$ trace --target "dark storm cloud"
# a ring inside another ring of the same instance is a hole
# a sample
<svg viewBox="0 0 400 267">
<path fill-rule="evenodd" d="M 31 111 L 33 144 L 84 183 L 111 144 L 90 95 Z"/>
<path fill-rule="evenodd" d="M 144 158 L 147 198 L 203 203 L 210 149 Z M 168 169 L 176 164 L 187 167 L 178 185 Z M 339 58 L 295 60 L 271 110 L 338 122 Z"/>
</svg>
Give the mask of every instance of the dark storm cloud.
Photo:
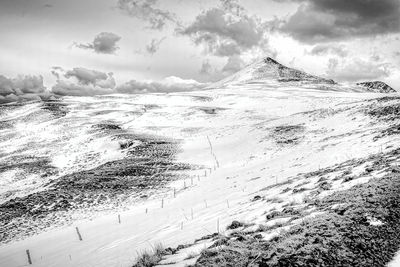
<svg viewBox="0 0 400 267">
<path fill-rule="evenodd" d="M 222 0 L 220 6 L 205 11 L 198 15 L 192 23 L 186 26 L 177 29 L 177 33 L 183 35 L 191 37 L 193 41 L 196 45 L 204 45 L 208 53 L 218 56 L 229 56 L 238 55 L 254 47 L 260 46 L 265 41 L 264 36 L 265 27 L 257 18 L 248 16 L 243 8 L 233 0 Z"/>
<path fill-rule="evenodd" d="M 400 1 L 396 0 L 274 0 L 278 2 L 287 2 L 289 1 L 302 3 L 296 12 L 284 21 L 280 21 L 279 30 L 288 34 L 300 41 L 308 43 L 312 43 L 366 36 L 374 36 L 391 33 L 395 33 L 400 31 Z"/>
<path fill-rule="evenodd" d="M 162 30 L 168 22 L 177 22 L 174 14 L 168 11 L 160 9 L 154 6 L 157 4 L 158 0 L 118 0 L 117 7 L 124 12 L 131 16 L 141 20 L 145 21 L 149 24 L 149 28 L 156 30 Z"/>
<path fill-rule="evenodd" d="M 152 55 L 156 53 L 159 49 L 161 44 L 166 38 L 165 36 L 164 38 L 158 39 L 152 39 L 150 44 L 146 45 L 146 51 L 150 54 Z"/>
<path fill-rule="evenodd" d="M 52 92 L 59 95 L 86 96 L 108 94 L 114 93 L 114 89 L 116 84 L 113 77 L 113 73 L 106 73 L 95 70 L 92 70 L 84 68 L 75 68 L 69 71 L 65 71 L 59 67 L 53 67 L 52 73 L 57 77 L 57 82 L 52 88 Z"/>
<path fill-rule="evenodd" d="M 348 54 L 348 52 L 344 46 L 342 46 L 335 44 L 319 44 L 315 46 L 314 46 L 309 53 L 309 54 L 313 55 L 322 56 L 330 54 L 337 55 L 341 57 L 346 57 Z"/>
<path fill-rule="evenodd" d="M 113 33 L 107 32 L 102 32 L 97 35 L 91 43 L 83 44 L 79 44 L 75 43 L 75 46 L 81 48 L 86 49 L 90 49 L 96 52 L 97 53 L 108 54 L 112 54 L 116 52 L 119 48 L 116 43 L 121 39 L 121 37 Z"/>
<path fill-rule="evenodd" d="M 3 103 L 32 100 L 39 100 L 50 97 L 50 96 L 43 84 L 43 77 L 41 76 L 20 75 L 15 78 L 8 78 L 0 74 L 0 104 Z"/>
</svg>

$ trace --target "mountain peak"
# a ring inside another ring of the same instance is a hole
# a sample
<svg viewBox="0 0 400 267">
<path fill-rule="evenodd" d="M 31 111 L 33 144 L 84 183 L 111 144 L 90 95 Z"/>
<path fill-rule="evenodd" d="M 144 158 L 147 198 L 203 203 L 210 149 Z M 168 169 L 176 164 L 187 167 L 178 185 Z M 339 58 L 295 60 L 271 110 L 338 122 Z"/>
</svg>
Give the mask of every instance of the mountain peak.
<svg viewBox="0 0 400 267">
<path fill-rule="evenodd" d="M 295 69 L 287 67 L 270 57 L 266 57 L 261 60 L 249 65 L 243 69 L 236 73 L 212 85 L 211 87 L 216 87 L 232 85 L 237 85 L 249 83 L 261 83 L 272 84 L 279 83 L 324 84 L 336 84 L 333 80 L 322 78 L 317 76 L 311 75 L 305 72 Z"/>
<path fill-rule="evenodd" d="M 269 71 L 274 71 L 275 77 L 279 82 L 294 82 L 311 83 L 336 84 L 332 79 L 327 79 L 312 75 L 302 71 L 292 68 L 287 67 L 270 57 L 263 58 L 263 65 L 260 70 L 264 69 L 264 71 Z"/>
<path fill-rule="evenodd" d="M 278 65 L 283 65 L 281 64 L 274 59 L 270 57 L 266 57 L 265 59 L 264 57 L 264 62 L 266 63 Z"/>
</svg>

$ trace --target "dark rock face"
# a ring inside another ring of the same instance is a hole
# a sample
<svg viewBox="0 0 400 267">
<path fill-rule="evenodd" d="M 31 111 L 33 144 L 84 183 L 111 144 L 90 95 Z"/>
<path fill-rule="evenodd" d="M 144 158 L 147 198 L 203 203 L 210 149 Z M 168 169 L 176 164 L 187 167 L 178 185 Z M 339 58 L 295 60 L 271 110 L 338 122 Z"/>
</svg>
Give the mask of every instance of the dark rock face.
<svg viewBox="0 0 400 267">
<path fill-rule="evenodd" d="M 367 82 L 357 83 L 358 86 L 361 86 L 367 89 L 372 92 L 390 93 L 394 93 L 397 92 L 397 91 L 385 83 L 380 81 L 373 81 L 371 82 Z"/>
</svg>

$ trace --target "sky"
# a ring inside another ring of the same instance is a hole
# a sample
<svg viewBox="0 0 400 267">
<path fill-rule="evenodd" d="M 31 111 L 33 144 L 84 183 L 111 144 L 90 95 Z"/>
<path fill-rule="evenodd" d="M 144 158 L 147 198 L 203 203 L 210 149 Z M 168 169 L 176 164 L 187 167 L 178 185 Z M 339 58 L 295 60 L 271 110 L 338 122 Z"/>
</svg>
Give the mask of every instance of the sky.
<svg viewBox="0 0 400 267">
<path fill-rule="evenodd" d="M 400 0 L 207 0 L 0 0 L 0 98 L 14 98 L 23 94 L 40 93 L 50 90 L 62 95 L 82 95 L 103 94 L 116 90 L 120 92 L 167 91 L 176 84 L 183 90 L 188 86 L 193 88 L 222 79 L 258 59 L 268 56 L 275 58 L 282 64 L 342 82 L 381 80 L 400 90 Z"/>
</svg>

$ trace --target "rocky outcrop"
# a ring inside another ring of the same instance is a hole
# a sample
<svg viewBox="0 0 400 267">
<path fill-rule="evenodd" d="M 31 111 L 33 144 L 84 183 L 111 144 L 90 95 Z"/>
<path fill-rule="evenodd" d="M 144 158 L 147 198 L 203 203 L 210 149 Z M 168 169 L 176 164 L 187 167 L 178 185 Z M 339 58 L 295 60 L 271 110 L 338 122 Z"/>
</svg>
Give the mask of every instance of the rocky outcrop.
<svg viewBox="0 0 400 267">
<path fill-rule="evenodd" d="M 357 85 L 367 89 L 367 90 L 372 92 L 389 93 L 393 93 L 397 92 L 397 91 L 385 83 L 380 81 L 373 81 L 371 82 L 367 82 L 357 83 Z"/>
</svg>

